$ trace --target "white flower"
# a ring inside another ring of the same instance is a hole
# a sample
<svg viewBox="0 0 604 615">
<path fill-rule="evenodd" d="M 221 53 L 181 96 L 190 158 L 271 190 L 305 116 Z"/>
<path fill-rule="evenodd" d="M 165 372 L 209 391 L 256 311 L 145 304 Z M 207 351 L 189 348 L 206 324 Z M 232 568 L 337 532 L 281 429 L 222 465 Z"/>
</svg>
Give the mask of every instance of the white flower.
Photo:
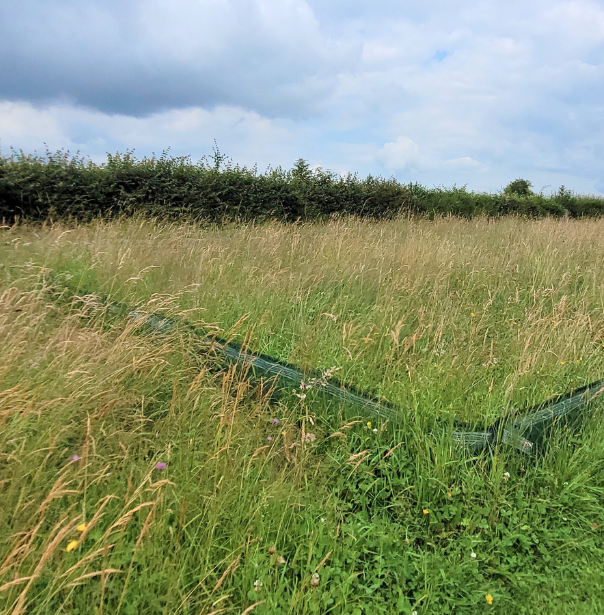
<svg viewBox="0 0 604 615">
<path fill-rule="evenodd" d="M 475 559 L 477 556 L 475 552 L 472 552 L 470 555 L 471 558 Z"/>
<path fill-rule="evenodd" d="M 378 429 L 376 428 L 374 428 L 373 430 L 374 431 L 372 432 L 377 434 L 378 433 Z"/>
<path fill-rule="evenodd" d="M 411 615 L 418 615 L 418 613 L 415 609 L 414 611 L 412 611 Z"/>
<path fill-rule="evenodd" d="M 259 591 L 262 589 L 263 585 L 263 583 L 259 580 L 258 579 L 254 582 L 253 586 L 255 591 Z"/>
<path fill-rule="evenodd" d="M 318 586 L 320 581 L 320 577 L 318 573 L 316 572 L 314 572 L 311 577 L 311 579 L 310 584 L 313 588 Z"/>
<path fill-rule="evenodd" d="M 504 480 L 506 480 L 506 481 L 510 479 L 510 474 L 509 472 L 505 472 L 503 475 Z"/>
</svg>

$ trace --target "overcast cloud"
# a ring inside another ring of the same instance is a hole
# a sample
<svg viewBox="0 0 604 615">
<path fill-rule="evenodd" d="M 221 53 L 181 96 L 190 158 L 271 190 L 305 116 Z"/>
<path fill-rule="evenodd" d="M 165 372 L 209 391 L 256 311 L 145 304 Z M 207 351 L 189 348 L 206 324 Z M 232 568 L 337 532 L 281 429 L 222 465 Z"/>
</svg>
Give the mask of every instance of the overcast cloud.
<svg viewBox="0 0 604 615">
<path fill-rule="evenodd" d="M 173 155 L 190 154 L 196 159 L 211 152 L 215 138 L 222 151 L 239 163 L 290 167 L 299 156 L 337 172 L 373 173 L 426 184 L 463 185 L 480 190 L 497 190 L 519 175 L 531 180 L 537 189 L 553 190 L 562 184 L 581 192 L 604 193 L 604 0 L 429 1 L 303 0 L 65 0 L 0 0 L 0 138 L 4 155 L 10 146 L 27 151 L 67 148 L 103 161 L 105 153 L 133 149 L 140 156 L 170 148 Z"/>
</svg>

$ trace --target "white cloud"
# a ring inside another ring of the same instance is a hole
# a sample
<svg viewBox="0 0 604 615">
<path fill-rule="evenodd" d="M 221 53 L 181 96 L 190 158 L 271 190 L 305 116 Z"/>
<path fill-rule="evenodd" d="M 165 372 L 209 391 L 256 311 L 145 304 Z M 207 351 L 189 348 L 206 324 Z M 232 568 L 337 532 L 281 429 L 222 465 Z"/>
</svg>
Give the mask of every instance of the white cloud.
<svg viewBox="0 0 604 615">
<path fill-rule="evenodd" d="M 454 167 L 463 168 L 479 168 L 483 165 L 479 162 L 470 157 L 462 157 L 453 159 L 446 161 L 446 164 Z"/>
<path fill-rule="evenodd" d="M 273 161 L 271 153 L 276 152 L 278 158 L 286 158 L 289 167 L 298 156 L 295 151 L 298 138 L 283 123 L 265 118 L 256 113 L 233 107 L 224 106 L 209 110 L 198 108 L 179 109 L 156 114 L 143 118 L 121 115 L 112 115 L 68 105 L 60 105 L 38 108 L 29 103 L 0 102 L 0 130 L 4 155 L 8 154 L 9 146 L 42 152 L 46 143 L 51 150 L 60 149 L 79 150 L 99 163 L 105 160 L 105 154 L 132 149 L 141 157 L 146 154 L 160 153 L 169 147 L 174 155 L 189 155 L 198 158 L 211 153 L 216 139 L 220 149 L 237 163 L 252 165 L 259 162 L 262 171 Z"/>
<path fill-rule="evenodd" d="M 378 152 L 376 157 L 384 166 L 387 170 L 404 170 L 418 163 L 420 158 L 420 153 L 418 145 L 411 139 L 405 136 L 399 136 L 395 141 L 386 143 L 383 146 Z"/>
</svg>

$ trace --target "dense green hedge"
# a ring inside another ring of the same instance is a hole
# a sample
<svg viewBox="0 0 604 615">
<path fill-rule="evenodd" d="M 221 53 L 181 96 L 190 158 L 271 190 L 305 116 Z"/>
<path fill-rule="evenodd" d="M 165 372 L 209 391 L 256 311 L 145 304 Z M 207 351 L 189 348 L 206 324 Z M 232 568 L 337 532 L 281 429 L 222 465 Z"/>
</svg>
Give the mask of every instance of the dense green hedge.
<svg viewBox="0 0 604 615">
<path fill-rule="evenodd" d="M 533 217 L 547 215 L 594 216 L 604 214 L 604 198 L 577 196 L 563 187 L 554 195 L 533 194 L 527 180 L 515 180 L 502 193 L 493 194 L 468 192 L 463 188 L 426 188 L 417 184 L 402 184 L 395 180 L 369 176 L 363 180 L 353 173 L 343 177 L 322 169 L 311 170 L 305 161 L 299 160 L 292 170 L 270 169 L 262 174 L 255 170 L 231 164 L 216 150 L 212 160 L 193 163 L 189 157 L 170 157 L 166 155 L 138 160 L 130 153 L 109 155 L 106 163 L 99 165 L 64 152 L 39 156 L 16 154 L 0 159 L 0 219 L 11 222 L 16 219 L 40 220 L 66 218 L 85 220 L 95 217 L 142 213 L 164 217 L 186 216 L 206 221 L 279 219 L 287 221 L 299 219 L 315 219 L 348 214 L 377 218 L 391 217 L 403 213 L 462 216 L 519 214 Z"/>
</svg>

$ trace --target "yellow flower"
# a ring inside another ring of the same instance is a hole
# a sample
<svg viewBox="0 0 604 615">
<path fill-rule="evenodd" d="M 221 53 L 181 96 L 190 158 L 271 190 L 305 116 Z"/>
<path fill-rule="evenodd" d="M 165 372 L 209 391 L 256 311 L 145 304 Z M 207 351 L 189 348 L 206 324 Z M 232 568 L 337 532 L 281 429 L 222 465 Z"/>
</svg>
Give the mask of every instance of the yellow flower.
<svg viewBox="0 0 604 615">
<path fill-rule="evenodd" d="M 367 423 L 368 424 L 366 424 L 369 429 L 371 429 L 372 424 L 369 420 Z"/>
<path fill-rule="evenodd" d="M 560 364 L 563 365 L 566 363 L 564 361 L 560 361 Z"/>
<path fill-rule="evenodd" d="M 486 600 L 489 605 L 492 605 L 493 601 L 493 596 L 491 594 L 487 594 L 485 597 Z"/>
<path fill-rule="evenodd" d="M 475 315 L 475 314 L 473 311 L 471 314 L 471 317 L 474 317 Z"/>
<path fill-rule="evenodd" d="M 448 498 L 452 498 L 452 494 L 450 490 L 447 494 Z"/>
<path fill-rule="evenodd" d="M 429 510 L 427 509 L 423 509 L 423 513 L 424 515 L 428 515 L 429 514 Z"/>
<path fill-rule="evenodd" d="M 87 526 L 86 525 L 85 523 L 81 523 L 81 524 L 76 527 L 78 528 L 76 528 L 78 532 L 83 532 L 85 531 Z"/>
<path fill-rule="evenodd" d="M 67 553 L 68 552 L 72 551 L 77 547 L 78 543 L 78 541 L 77 540 L 73 540 L 69 542 L 66 548 Z"/>
</svg>

